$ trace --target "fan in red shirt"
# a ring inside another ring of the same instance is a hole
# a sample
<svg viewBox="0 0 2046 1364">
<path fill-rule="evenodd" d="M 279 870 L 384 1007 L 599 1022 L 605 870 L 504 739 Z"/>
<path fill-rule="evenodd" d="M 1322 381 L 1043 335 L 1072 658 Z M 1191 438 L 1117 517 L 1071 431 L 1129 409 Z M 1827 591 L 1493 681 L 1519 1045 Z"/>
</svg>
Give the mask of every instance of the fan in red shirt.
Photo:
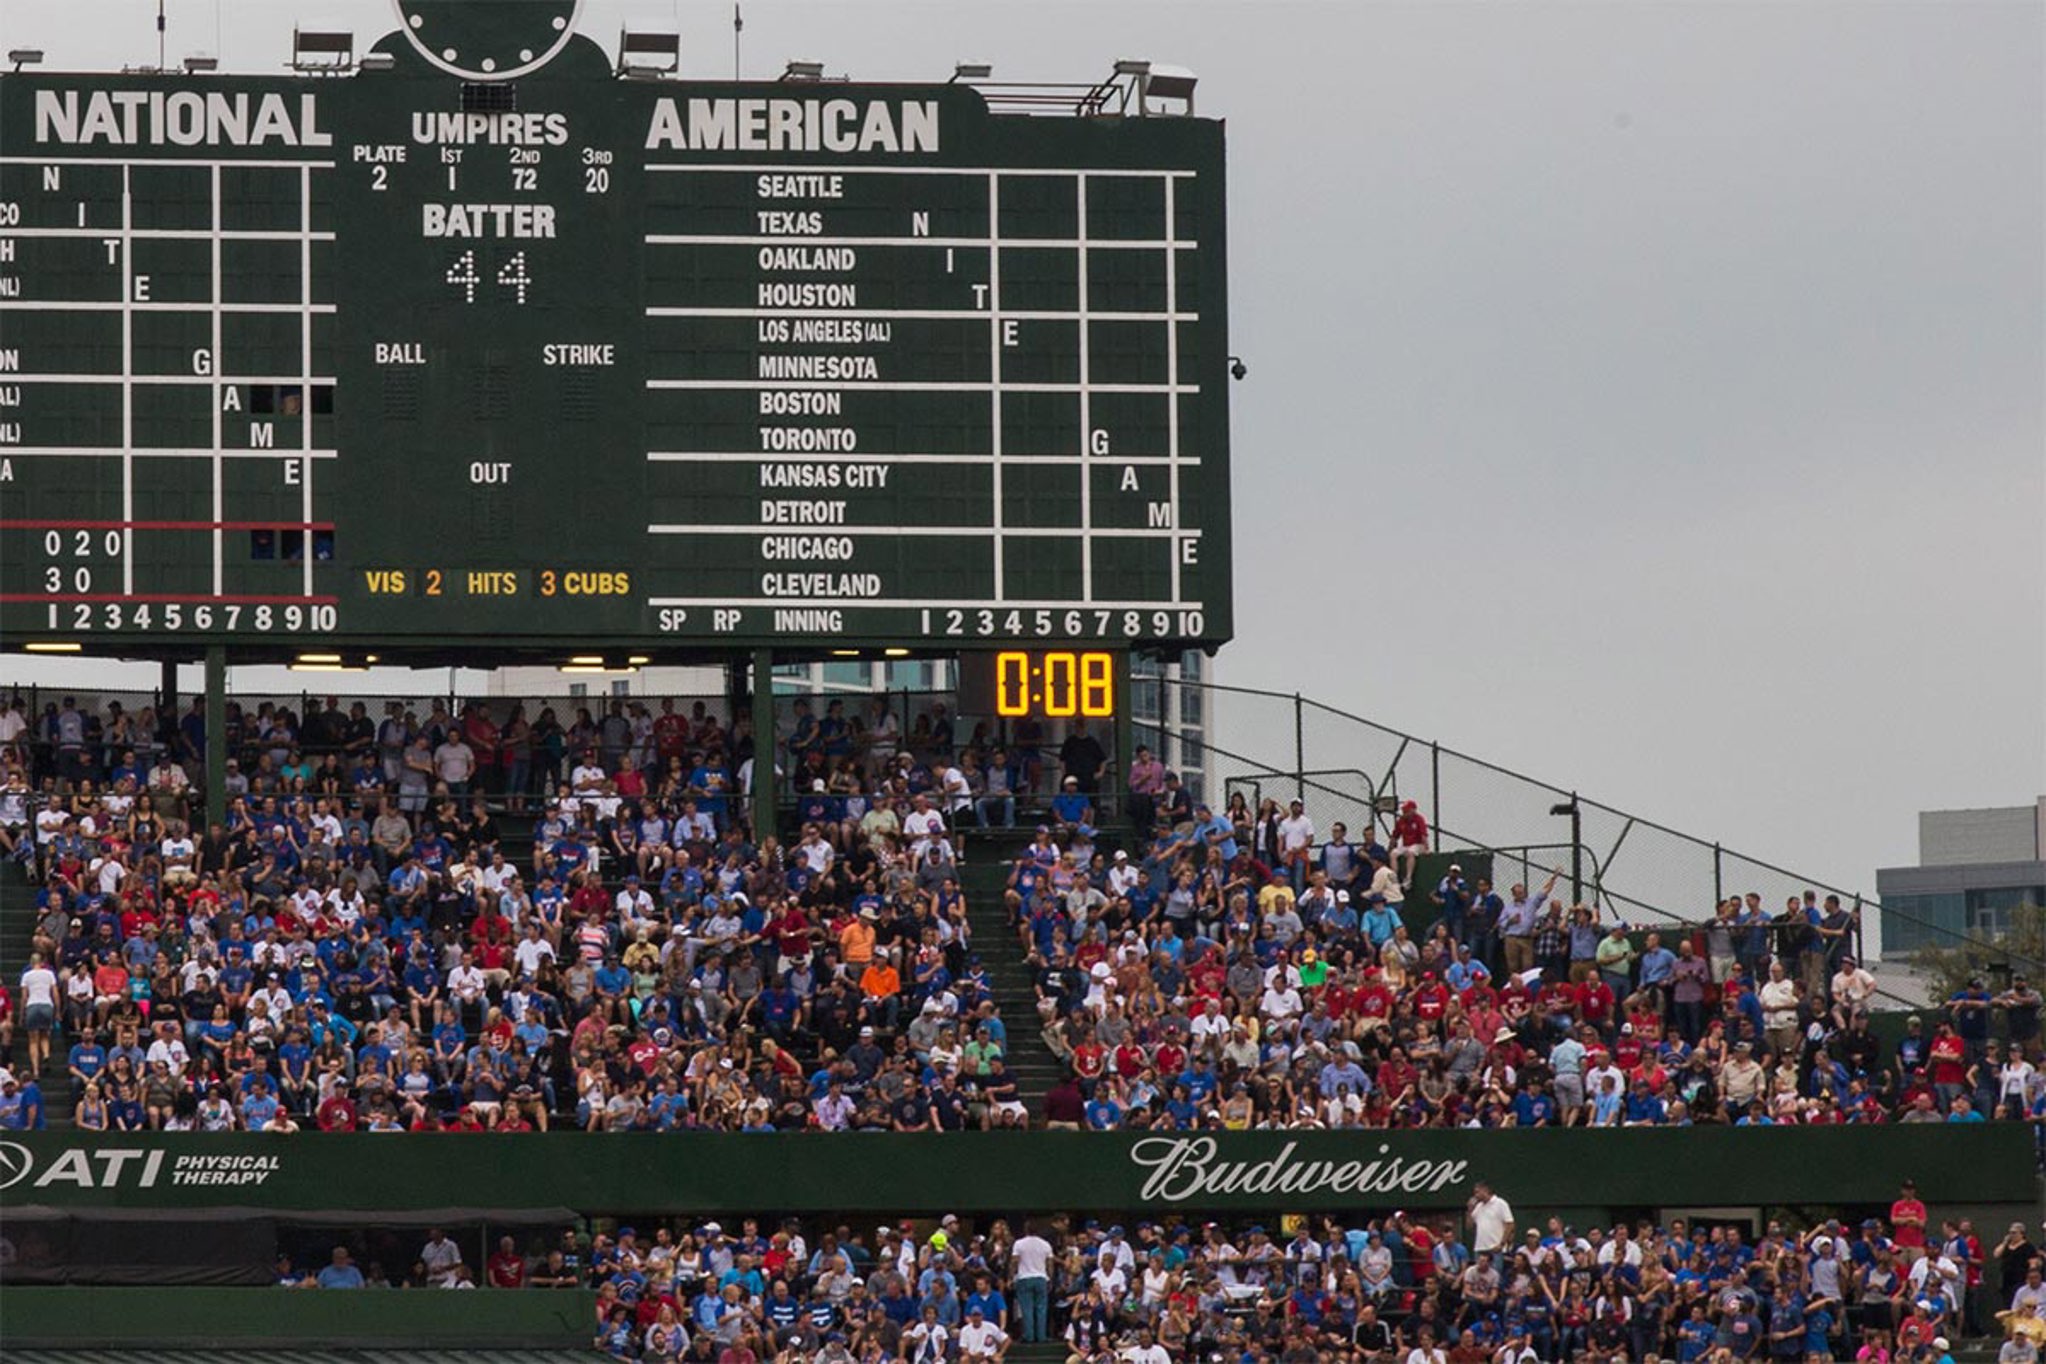
<svg viewBox="0 0 2046 1364">
<path fill-rule="evenodd" d="M 1614 1015 L 1617 1001 L 1611 988 L 1600 976 L 1592 976 L 1574 987 L 1580 1021 L 1595 1027 L 1604 1032 Z"/>
<path fill-rule="evenodd" d="M 526 1279 L 526 1267 L 524 1257 L 517 1252 L 514 1237 L 504 1235 L 499 1242 L 497 1251 L 490 1256 L 486 1264 L 487 1281 L 491 1287 L 513 1289 L 523 1287 Z"/>
<path fill-rule="evenodd" d="M 358 1113 L 354 1102 L 343 1093 L 337 1091 L 321 1102 L 316 1112 L 316 1124 L 322 1132 L 344 1131 L 354 1131 L 357 1126 Z"/>
<path fill-rule="evenodd" d="M 1889 1217 L 1893 1229 L 1891 1241 L 1898 1247 L 1922 1247 L 1926 1244 L 1925 1233 L 1927 1214 L 1925 1206 L 1918 1198 L 1914 1182 L 1906 1181 L 1902 1187 L 1900 1196 L 1892 1205 Z"/>
<path fill-rule="evenodd" d="M 1116 1073 L 1125 1080 L 1134 1080 L 1142 1071 L 1148 1062 L 1144 1048 L 1132 1038 L 1128 1038 L 1115 1049 L 1113 1062 Z"/>
<path fill-rule="evenodd" d="M 686 751 L 690 733 L 688 721 L 683 717 L 673 713 L 673 699 L 664 699 L 662 703 L 662 713 L 653 723 L 653 737 L 656 749 L 665 764 L 667 759 L 683 757 Z"/>
<path fill-rule="evenodd" d="M 1929 1065 L 1931 1082 L 1940 1095 L 1943 1108 L 1950 1106 L 1952 1099 L 1964 1089 L 1966 1084 L 1966 1046 L 1962 1038 L 1957 1035 L 1950 1024 L 1942 1022 L 1929 1050 Z"/>
<path fill-rule="evenodd" d="M 579 870 L 575 875 L 575 888 L 568 899 L 568 915 L 576 919 L 586 918 L 592 912 L 603 915 L 611 908 L 611 902 L 599 880 Z"/>
<path fill-rule="evenodd" d="M 1366 973 L 1366 983 L 1357 991 L 1354 1000 L 1356 1013 L 1361 1017 L 1368 1019 L 1376 1019 L 1389 1017 L 1396 999 L 1394 992 L 1379 979 L 1377 968 L 1373 968 Z"/>
<path fill-rule="evenodd" d="M 1396 1100 L 1419 1081 L 1419 1071 L 1408 1061 L 1404 1049 L 1396 1046 L 1387 1060 L 1379 1066 L 1376 1078 L 1377 1092 L 1391 1101 Z"/>
<path fill-rule="evenodd" d="M 1427 850 L 1430 830 L 1427 821 L 1420 813 L 1416 802 L 1408 801 L 1403 804 L 1401 813 L 1394 823 L 1393 855 L 1395 860 L 1404 861 L 1405 865 L 1400 874 L 1403 885 L 1411 883 L 1417 858 Z"/>
<path fill-rule="evenodd" d="M 1422 983 L 1412 996 L 1414 1008 L 1417 1015 L 1432 1026 L 1438 1023 L 1446 1013 L 1452 992 L 1431 971 L 1423 974 Z"/>
</svg>

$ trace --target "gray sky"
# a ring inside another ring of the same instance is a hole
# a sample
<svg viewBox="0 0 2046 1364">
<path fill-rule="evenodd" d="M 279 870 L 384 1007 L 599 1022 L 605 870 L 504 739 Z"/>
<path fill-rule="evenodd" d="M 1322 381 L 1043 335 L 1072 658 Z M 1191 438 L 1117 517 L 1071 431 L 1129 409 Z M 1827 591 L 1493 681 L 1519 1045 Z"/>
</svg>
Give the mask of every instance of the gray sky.
<svg viewBox="0 0 2046 1364">
<path fill-rule="evenodd" d="M 745 74 L 765 77 L 796 56 L 873 79 L 944 76 L 956 58 L 987 58 L 1002 79 L 1089 79 L 1128 55 L 1180 63 L 1200 73 L 1199 110 L 1229 120 L 1233 341 L 1252 373 L 1234 392 L 1238 637 L 1217 666 L 1222 681 L 1302 692 L 1838 883 L 1872 888 L 1874 866 L 1914 860 L 1917 809 L 2029 802 L 2046 784 L 2046 8 L 2036 3 L 1820 4 L 799 3 L 747 0 Z M 280 70 L 293 18 L 338 20 L 366 38 L 391 26 L 384 0 L 169 0 L 171 57 L 215 49 L 216 11 L 229 70 Z M 139 0 L 11 0 L 0 11 L 3 45 L 45 47 L 56 68 L 154 60 L 153 7 Z M 730 74 L 729 5 L 587 1 L 581 28 L 610 44 L 623 16 L 682 19 L 689 75 Z"/>
</svg>

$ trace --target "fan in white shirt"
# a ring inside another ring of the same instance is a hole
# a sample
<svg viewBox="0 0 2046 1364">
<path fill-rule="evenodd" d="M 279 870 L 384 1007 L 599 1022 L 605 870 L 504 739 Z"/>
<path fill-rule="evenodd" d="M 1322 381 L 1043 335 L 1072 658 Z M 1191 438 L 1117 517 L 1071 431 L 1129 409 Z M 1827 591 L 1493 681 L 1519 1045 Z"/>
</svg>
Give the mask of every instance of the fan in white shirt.
<svg viewBox="0 0 2046 1364">
<path fill-rule="evenodd" d="M 983 1310 L 977 1305 L 970 1312 L 966 1323 L 958 1331 L 959 1358 L 970 1360 L 993 1360 L 999 1358 L 1008 1342 L 1008 1335 L 997 1325 L 984 1319 Z"/>
<path fill-rule="evenodd" d="M 915 807 L 903 822 L 904 835 L 910 841 L 911 855 L 921 857 L 929 852 L 935 839 L 942 837 L 946 827 L 942 815 L 930 808 L 926 799 L 919 795 L 915 800 Z"/>
<path fill-rule="evenodd" d="M 450 972 L 448 978 L 449 991 L 456 998 L 468 1004 L 474 1004 L 480 1001 L 487 987 L 487 980 L 484 972 L 473 964 L 473 959 L 465 952 L 459 965 Z"/>
</svg>

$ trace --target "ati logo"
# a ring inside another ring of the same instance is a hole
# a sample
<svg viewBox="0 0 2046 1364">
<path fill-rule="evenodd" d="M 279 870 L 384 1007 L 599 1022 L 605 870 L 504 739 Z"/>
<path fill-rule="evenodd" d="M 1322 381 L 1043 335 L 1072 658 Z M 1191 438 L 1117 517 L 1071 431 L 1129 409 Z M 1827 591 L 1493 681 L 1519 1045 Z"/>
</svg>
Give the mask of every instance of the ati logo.
<svg viewBox="0 0 2046 1364">
<path fill-rule="evenodd" d="M 82 1189 L 128 1187 L 148 1188 L 155 1185 L 166 1154 L 161 1150 L 68 1148 L 60 1152 L 30 1186 L 39 1189 L 60 1184 Z M 28 1180 L 34 1169 L 34 1153 L 20 1142 L 0 1142 L 0 1190 L 7 1190 Z"/>
</svg>

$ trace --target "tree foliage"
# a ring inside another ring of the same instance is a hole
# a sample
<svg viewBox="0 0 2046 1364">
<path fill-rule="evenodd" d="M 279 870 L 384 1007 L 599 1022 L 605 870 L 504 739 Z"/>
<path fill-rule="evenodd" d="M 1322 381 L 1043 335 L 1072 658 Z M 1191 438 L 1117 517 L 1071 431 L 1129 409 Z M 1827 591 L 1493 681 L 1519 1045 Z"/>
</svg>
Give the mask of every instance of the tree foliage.
<svg viewBox="0 0 2046 1364">
<path fill-rule="evenodd" d="M 1983 977 L 1994 990 L 2005 988 L 2010 974 L 2025 976 L 2038 985 L 2046 975 L 2046 907 L 2027 905 L 2011 910 L 2009 928 L 2001 934 L 1972 933 L 1965 939 L 1955 938 L 1950 945 L 1926 945 L 1913 954 L 1913 967 L 1927 978 L 1929 995 L 1941 1001 L 1964 987 L 1971 977 Z"/>
</svg>

